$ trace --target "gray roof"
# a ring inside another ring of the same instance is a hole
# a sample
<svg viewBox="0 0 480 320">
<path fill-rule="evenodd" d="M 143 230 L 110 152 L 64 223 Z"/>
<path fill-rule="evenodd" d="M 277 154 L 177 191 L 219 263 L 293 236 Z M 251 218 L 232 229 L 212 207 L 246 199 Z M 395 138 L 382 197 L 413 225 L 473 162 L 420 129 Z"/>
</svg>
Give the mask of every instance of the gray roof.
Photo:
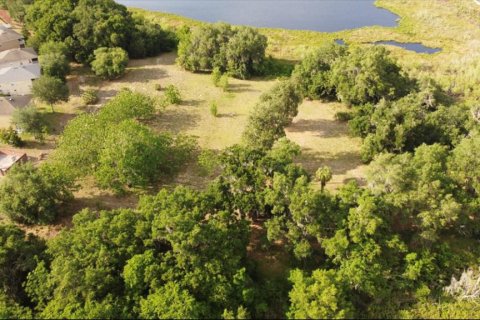
<svg viewBox="0 0 480 320">
<path fill-rule="evenodd" d="M 35 64 L 31 64 L 20 66 L 0 68 L 0 83 L 9 83 L 18 82 L 35 79 L 39 78 L 41 74 L 40 65 L 36 63 Z"/>
<path fill-rule="evenodd" d="M 0 26 L 0 43 L 1 43 L 13 40 L 19 40 L 24 38 L 22 35 L 11 29 L 5 26 L 1 25 Z"/>
<path fill-rule="evenodd" d="M 15 48 L 17 49 L 13 49 L 2 51 L 0 53 L 0 65 L 5 63 L 9 63 L 19 61 L 30 60 L 38 57 L 35 51 L 31 48 Z"/>
</svg>

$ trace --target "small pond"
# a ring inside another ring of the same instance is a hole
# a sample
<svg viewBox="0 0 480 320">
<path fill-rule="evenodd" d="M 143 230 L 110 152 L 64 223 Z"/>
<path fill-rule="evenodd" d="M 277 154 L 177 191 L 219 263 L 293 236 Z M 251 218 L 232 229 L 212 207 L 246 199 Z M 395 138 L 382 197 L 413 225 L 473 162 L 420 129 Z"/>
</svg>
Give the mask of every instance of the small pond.
<svg viewBox="0 0 480 320">
<path fill-rule="evenodd" d="M 407 50 L 412 51 L 419 53 L 422 53 L 433 54 L 441 51 L 441 48 L 433 48 L 422 45 L 424 44 L 418 43 L 405 43 L 394 41 L 376 41 L 378 42 L 374 42 L 374 44 L 379 45 L 388 45 L 400 47 Z"/>
<path fill-rule="evenodd" d="M 417 53 L 421 53 L 432 54 L 439 52 L 443 49 L 439 48 L 433 48 L 422 45 L 424 44 L 418 43 L 405 43 L 394 41 L 378 41 L 373 43 L 373 44 L 378 45 L 388 45 L 400 47 L 406 50 L 413 51 Z M 335 43 L 339 45 L 346 45 L 345 41 L 342 39 L 334 39 Z"/>
</svg>

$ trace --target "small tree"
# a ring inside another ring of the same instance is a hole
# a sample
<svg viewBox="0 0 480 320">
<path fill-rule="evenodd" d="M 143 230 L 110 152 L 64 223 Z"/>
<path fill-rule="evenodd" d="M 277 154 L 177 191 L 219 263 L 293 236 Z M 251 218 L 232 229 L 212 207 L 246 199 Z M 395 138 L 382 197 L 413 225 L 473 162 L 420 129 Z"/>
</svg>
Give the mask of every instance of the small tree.
<svg viewBox="0 0 480 320">
<path fill-rule="evenodd" d="M 43 74 L 48 76 L 55 77 L 60 79 L 65 80 L 66 75 L 69 73 L 70 69 L 69 62 L 66 56 L 61 53 L 56 52 L 54 53 L 49 53 L 44 55 L 40 55 L 39 59 L 42 71 Z"/>
<path fill-rule="evenodd" d="M 221 76 L 222 78 L 222 73 L 220 69 L 217 67 L 213 69 L 212 74 L 212 81 L 214 85 L 214 86 L 219 87 Z"/>
<path fill-rule="evenodd" d="M 67 85 L 60 79 L 49 76 L 43 76 L 33 82 L 32 90 L 33 96 L 44 102 L 52 105 L 53 104 L 59 101 L 68 101 L 69 91 Z M 52 108 L 53 111 L 53 105 Z"/>
<path fill-rule="evenodd" d="M 29 163 L 21 165 L 15 165 L 9 172 L 0 185 L 0 209 L 11 219 L 17 222 L 30 224 L 41 223 L 49 223 L 53 222 L 63 204 L 73 198 L 72 191 L 74 185 L 72 180 L 60 174 L 53 167 L 45 166 L 38 168 Z"/>
<path fill-rule="evenodd" d="M 218 87 L 222 88 L 224 92 L 227 92 L 229 88 L 229 78 L 228 74 L 223 74 L 220 79 L 218 85 Z"/>
<path fill-rule="evenodd" d="M 47 123 L 43 115 L 33 106 L 28 106 L 28 107 L 16 109 L 13 114 L 11 122 L 24 131 L 28 133 L 33 135 L 35 139 L 42 141 L 44 138 L 44 134 L 47 130 Z"/>
<path fill-rule="evenodd" d="M 214 101 L 213 101 L 210 106 L 210 112 L 212 116 L 217 117 L 218 115 L 218 110 L 217 103 Z"/>
<path fill-rule="evenodd" d="M 106 48 L 102 47 L 94 51 L 95 58 L 91 64 L 92 68 L 96 75 L 106 79 L 110 80 L 118 78 L 124 74 L 129 60 L 127 52 L 121 48 Z"/>
<path fill-rule="evenodd" d="M 331 168 L 327 167 L 328 166 L 323 166 L 317 170 L 315 175 L 316 179 L 320 182 L 321 186 L 321 191 L 323 192 L 326 185 L 326 183 L 330 181 L 332 177 L 332 172 Z"/>
<path fill-rule="evenodd" d="M 173 85 L 170 85 L 166 87 L 164 95 L 164 103 L 167 105 L 175 104 L 179 104 L 181 101 L 181 95 L 179 89 Z"/>
</svg>

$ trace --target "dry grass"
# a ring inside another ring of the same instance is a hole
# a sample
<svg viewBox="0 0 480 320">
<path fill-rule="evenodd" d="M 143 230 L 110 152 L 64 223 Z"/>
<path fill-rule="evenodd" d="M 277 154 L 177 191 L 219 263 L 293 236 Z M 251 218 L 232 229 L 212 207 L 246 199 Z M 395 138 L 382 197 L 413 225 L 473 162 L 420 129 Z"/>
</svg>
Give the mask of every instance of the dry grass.
<svg viewBox="0 0 480 320">
<path fill-rule="evenodd" d="M 301 146 L 303 151 L 298 160 L 305 168 L 309 173 L 314 174 L 319 167 L 325 165 L 331 167 L 333 172 L 333 176 L 327 187 L 331 189 L 335 189 L 339 187 L 349 180 L 353 179 L 357 180 L 360 184 L 363 183 L 363 176 L 365 165 L 362 164 L 360 153 L 361 140 L 358 138 L 353 138 L 349 136 L 346 124 L 335 120 L 334 116 L 337 111 L 345 111 L 346 107 L 339 103 L 325 103 L 317 101 L 305 101 L 300 107 L 298 116 L 294 120 L 292 125 L 286 130 L 288 138 Z"/>
</svg>

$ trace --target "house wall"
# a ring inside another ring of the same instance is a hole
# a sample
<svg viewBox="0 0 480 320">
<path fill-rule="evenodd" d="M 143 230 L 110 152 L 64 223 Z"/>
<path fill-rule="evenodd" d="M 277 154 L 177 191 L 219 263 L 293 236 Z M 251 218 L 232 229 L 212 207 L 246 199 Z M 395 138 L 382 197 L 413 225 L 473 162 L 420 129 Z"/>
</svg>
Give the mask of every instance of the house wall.
<svg viewBox="0 0 480 320">
<path fill-rule="evenodd" d="M 0 83 L 0 93 L 10 95 L 27 95 L 31 93 L 32 85 L 32 80 L 28 80 L 28 81 L 5 83 Z"/>
<path fill-rule="evenodd" d="M 3 51 L 12 49 L 23 48 L 25 47 L 25 43 L 23 39 L 16 39 L 12 40 L 0 43 L 0 51 Z"/>
</svg>

